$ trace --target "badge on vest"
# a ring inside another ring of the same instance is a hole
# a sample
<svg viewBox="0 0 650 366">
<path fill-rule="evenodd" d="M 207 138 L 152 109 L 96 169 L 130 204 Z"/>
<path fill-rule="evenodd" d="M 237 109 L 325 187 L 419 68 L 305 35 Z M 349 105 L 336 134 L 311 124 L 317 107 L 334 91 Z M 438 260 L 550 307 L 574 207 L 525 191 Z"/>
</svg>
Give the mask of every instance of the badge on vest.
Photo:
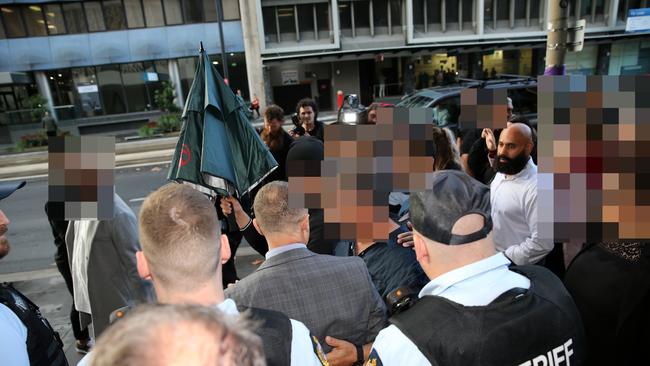
<svg viewBox="0 0 650 366">
<path fill-rule="evenodd" d="M 320 362 L 323 366 L 329 366 L 329 364 L 327 360 L 324 352 L 318 340 L 315 336 L 311 335 L 312 344 L 314 352 L 317 356 Z"/>
<path fill-rule="evenodd" d="M 383 364 L 376 350 L 372 349 L 367 362 L 366 361 L 365 366 L 383 366 Z"/>
</svg>

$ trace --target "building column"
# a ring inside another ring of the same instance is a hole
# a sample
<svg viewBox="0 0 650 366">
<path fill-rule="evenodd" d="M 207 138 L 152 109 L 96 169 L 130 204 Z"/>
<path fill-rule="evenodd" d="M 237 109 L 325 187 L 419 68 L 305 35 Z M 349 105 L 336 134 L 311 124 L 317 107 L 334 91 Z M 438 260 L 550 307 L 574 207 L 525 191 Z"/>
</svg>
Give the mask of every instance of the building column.
<svg viewBox="0 0 650 366">
<path fill-rule="evenodd" d="M 261 1 L 239 0 L 245 55 L 249 93 L 251 100 L 256 94 L 260 102 L 260 108 L 263 109 L 272 102 L 270 93 L 267 94 L 265 86 L 265 74 L 261 54 L 261 36 L 259 26 L 262 20 L 258 15 L 261 15 Z M 258 12 L 258 6 L 260 11 Z"/>
<path fill-rule="evenodd" d="M 176 96 L 174 100 L 177 105 L 181 110 L 184 108 L 185 100 L 184 102 L 183 92 L 181 84 L 181 80 L 179 70 L 178 61 L 174 59 L 168 60 L 168 65 L 170 80 L 173 84 L 175 90 Z"/>
<path fill-rule="evenodd" d="M 42 97 L 46 99 L 47 106 L 46 106 L 50 115 L 54 120 L 58 121 L 58 118 L 55 112 L 53 98 L 51 92 L 49 83 L 47 77 L 44 72 L 38 71 L 34 73 L 37 86 L 39 93 Z"/>
</svg>

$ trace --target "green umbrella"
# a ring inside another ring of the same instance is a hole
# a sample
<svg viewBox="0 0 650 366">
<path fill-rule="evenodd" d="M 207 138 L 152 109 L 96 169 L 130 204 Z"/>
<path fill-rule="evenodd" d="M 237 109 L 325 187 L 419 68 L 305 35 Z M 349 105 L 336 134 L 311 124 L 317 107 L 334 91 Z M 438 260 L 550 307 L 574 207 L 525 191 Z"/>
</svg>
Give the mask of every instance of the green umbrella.
<svg viewBox="0 0 650 366">
<path fill-rule="evenodd" d="M 207 54 L 201 45 L 198 67 L 182 115 L 182 126 L 170 169 L 168 179 L 190 184 L 199 190 L 212 196 L 217 194 L 225 196 L 230 195 L 240 197 L 251 190 L 279 165 L 275 160 L 246 117 L 245 106 L 226 84 L 212 64 Z"/>
</svg>

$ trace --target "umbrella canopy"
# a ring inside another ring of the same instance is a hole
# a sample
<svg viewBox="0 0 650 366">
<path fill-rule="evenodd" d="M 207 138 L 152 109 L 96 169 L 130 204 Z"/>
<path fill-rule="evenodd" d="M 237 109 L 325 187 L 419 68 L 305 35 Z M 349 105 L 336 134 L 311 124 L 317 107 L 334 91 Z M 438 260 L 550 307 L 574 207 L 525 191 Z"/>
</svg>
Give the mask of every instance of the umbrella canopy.
<svg viewBox="0 0 650 366">
<path fill-rule="evenodd" d="M 238 197 L 250 191 L 278 166 L 272 155 L 257 133 L 250 124 L 245 112 L 245 106 L 226 84 L 212 64 L 205 50 L 201 47 L 198 67 L 182 115 L 183 123 L 167 179 L 191 184 L 197 189 L 207 194 L 232 195 Z"/>
</svg>

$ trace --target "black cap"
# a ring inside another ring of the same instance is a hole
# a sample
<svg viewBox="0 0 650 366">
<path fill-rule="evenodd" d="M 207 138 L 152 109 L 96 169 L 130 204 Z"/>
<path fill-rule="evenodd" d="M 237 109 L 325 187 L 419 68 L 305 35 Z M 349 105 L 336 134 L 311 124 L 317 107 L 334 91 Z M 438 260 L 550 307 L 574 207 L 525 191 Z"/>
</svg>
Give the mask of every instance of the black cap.
<svg viewBox="0 0 650 366">
<path fill-rule="evenodd" d="M 433 173 L 432 184 L 429 190 L 410 194 L 410 217 L 413 228 L 422 235 L 434 241 L 445 244 L 454 245 L 466 244 L 480 240 L 486 237 L 492 229 L 490 194 L 489 188 L 461 171 L 444 170 Z M 469 214 L 481 214 L 485 219 L 484 227 L 476 232 L 466 235 L 457 235 L 450 233 L 458 219 Z"/>
<path fill-rule="evenodd" d="M 12 194 L 12 193 L 18 189 L 22 188 L 26 183 L 26 181 L 17 181 L 19 182 L 1 183 L 0 184 L 0 200 L 1 200 L 7 197 Z"/>
</svg>

